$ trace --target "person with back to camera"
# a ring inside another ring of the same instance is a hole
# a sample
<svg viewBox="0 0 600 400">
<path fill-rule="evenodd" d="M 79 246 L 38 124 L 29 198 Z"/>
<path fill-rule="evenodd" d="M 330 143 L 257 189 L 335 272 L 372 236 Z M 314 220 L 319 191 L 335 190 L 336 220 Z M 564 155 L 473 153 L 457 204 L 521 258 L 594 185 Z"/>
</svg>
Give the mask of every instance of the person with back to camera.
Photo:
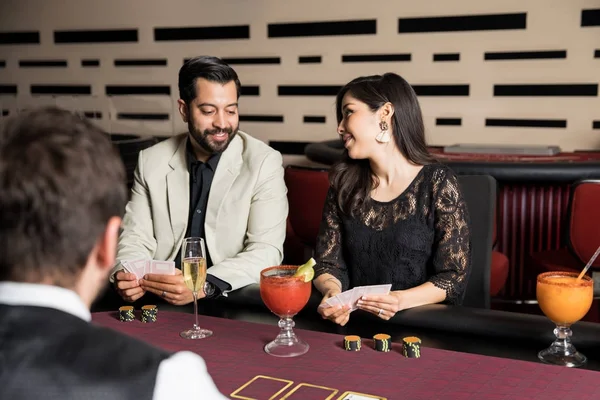
<svg viewBox="0 0 600 400">
<path fill-rule="evenodd" d="M 346 84 L 339 92 L 336 99 L 337 129 L 345 148 L 343 159 L 330 169 L 330 184 L 315 252 L 316 263 L 314 284 L 323 296 L 322 304 L 329 298 L 353 287 L 380 284 L 393 284 L 389 295 L 367 295 L 358 300 L 358 308 L 388 320 L 401 310 L 434 303 L 462 304 L 471 265 L 471 252 L 469 216 L 457 177 L 448 167 L 436 161 L 427 151 L 421 110 L 415 92 L 403 78 L 393 72 L 382 75 L 359 77 Z M 350 314 L 349 306 L 318 307 L 322 317 L 343 326 L 348 322 Z"/>
<path fill-rule="evenodd" d="M 14 400 L 66 400 L 185 399 L 200 398 L 209 400 L 226 399 L 219 392 L 207 371 L 204 360 L 198 355 L 187 351 L 172 354 L 115 331 L 91 324 L 90 306 L 104 286 L 115 261 L 118 233 L 127 198 L 124 167 L 108 136 L 89 122 L 67 111 L 52 107 L 32 110 L 10 118 L 0 132 L 0 398 Z"/>
</svg>

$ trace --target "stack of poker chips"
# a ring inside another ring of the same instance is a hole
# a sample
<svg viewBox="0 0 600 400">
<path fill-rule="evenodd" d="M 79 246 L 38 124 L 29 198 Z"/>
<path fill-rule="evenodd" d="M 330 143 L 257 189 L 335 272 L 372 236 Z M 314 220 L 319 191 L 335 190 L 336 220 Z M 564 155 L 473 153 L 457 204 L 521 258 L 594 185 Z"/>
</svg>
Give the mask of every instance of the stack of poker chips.
<svg viewBox="0 0 600 400">
<path fill-rule="evenodd" d="M 119 308 L 119 317 L 120 321 L 125 322 L 129 322 L 133 321 L 135 317 L 134 312 L 134 307 L 132 306 L 123 306 Z"/>
<path fill-rule="evenodd" d="M 381 352 L 389 352 L 391 349 L 391 339 L 390 335 L 381 333 L 373 336 L 374 345 L 374 349 Z"/>
<path fill-rule="evenodd" d="M 360 351 L 361 347 L 361 339 L 359 336 L 355 335 L 349 335 L 344 337 L 344 346 L 345 350 L 350 351 Z"/>
<path fill-rule="evenodd" d="M 156 322 L 157 316 L 157 309 L 156 305 L 144 305 L 142 308 L 142 313 L 141 318 L 142 322 L 147 323 Z"/>
<path fill-rule="evenodd" d="M 404 357 L 411 358 L 420 358 L 421 353 L 420 352 L 420 348 L 421 340 L 417 337 L 411 336 L 403 338 L 403 350 L 402 350 Z"/>
</svg>

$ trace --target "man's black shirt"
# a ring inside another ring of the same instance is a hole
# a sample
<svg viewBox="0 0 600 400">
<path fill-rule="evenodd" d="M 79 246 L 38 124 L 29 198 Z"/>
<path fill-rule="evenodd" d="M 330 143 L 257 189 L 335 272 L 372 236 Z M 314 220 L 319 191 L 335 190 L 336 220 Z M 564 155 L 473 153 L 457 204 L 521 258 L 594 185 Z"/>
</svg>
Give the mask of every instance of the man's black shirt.
<svg viewBox="0 0 600 400">
<path fill-rule="evenodd" d="M 189 138 L 186 145 L 186 157 L 190 180 L 189 184 L 190 190 L 190 197 L 188 221 L 185 237 L 202 237 L 206 242 L 204 225 L 208 199 L 214 175 L 222 153 L 213 154 L 205 163 L 197 160 L 196 156 L 192 148 Z M 231 288 L 229 284 L 211 275 L 208 269 L 207 281 L 215 285 L 216 289 L 214 297 Z M 210 268 L 213 264 L 208 249 L 205 245 L 207 268 Z M 175 259 L 175 264 L 177 268 L 181 269 L 181 247 Z"/>
</svg>

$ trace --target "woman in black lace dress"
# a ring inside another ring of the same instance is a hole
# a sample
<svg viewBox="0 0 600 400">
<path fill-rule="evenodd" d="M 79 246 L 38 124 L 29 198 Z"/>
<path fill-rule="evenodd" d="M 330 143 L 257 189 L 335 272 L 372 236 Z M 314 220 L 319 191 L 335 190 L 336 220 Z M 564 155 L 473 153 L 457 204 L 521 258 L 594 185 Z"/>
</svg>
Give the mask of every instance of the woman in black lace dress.
<svg viewBox="0 0 600 400">
<path fill-rule="evenodd" d="M 323 301 L 353 287 L 380 284 L 393 284 L 389 295 L 363 296 L 357 307 L 387 320 L 401 310 L 422 305 L 442 302 L 453 304 L 461 304 L 469 274 L 471 259 L 469 217 L 456 175 L 447 167 L 437 162 L 427 151 L 421 110 L 415 93 L 404 79 L 392 72 L 381 76 L 360 77 L 350 82 L 337 94 L 336 107 L 339 134 L 346 148 L 343 160 L 331 168 L 330 176 L 331 185 L 324 208 L 321 226 L 316 248 L 315 286 L 323 295 Z M 350 313 L 349 307 L 317 308 L 323 317 L 342 325 L 347 323 Z"/>
</svg>

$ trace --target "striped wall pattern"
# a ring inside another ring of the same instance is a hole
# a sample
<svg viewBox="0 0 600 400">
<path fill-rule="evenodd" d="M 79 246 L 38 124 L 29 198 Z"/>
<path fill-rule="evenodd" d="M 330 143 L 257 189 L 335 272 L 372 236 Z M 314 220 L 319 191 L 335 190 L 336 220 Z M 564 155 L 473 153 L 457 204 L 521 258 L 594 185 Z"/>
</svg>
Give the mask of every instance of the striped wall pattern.
<svg viewBox="0 0 600 400">
<path fill-rule="evenodd" d="M 423 109 L 429 142 L 434 146 L 461 143 L 558 145 L 564 150 L 600 148 L 600 4 L 599 0 L 461 1 L 431 1 L 383 0 L 372 4 L 357 0 L 305 1 L 174 0 L 169 2 L 154 0 L 64 0 L 61 4 L 42 0 L 3 0 L 0 4 L 0 108 L 2 117 L 34 105 L 54 104 L 80 111 L 112 133 L 166 136 L 187 130 L 176 112 L 177 72 L 186 58 L 202 54 L 221 56 L 237 70 L 242 82 L 241 128 L 287 154 L 302 154 L 306 143 L 335 138 L 334 96 L 341 85 L 358 76 L 393 71 L 405 77 L 417 92 Z"/>
</svg>

